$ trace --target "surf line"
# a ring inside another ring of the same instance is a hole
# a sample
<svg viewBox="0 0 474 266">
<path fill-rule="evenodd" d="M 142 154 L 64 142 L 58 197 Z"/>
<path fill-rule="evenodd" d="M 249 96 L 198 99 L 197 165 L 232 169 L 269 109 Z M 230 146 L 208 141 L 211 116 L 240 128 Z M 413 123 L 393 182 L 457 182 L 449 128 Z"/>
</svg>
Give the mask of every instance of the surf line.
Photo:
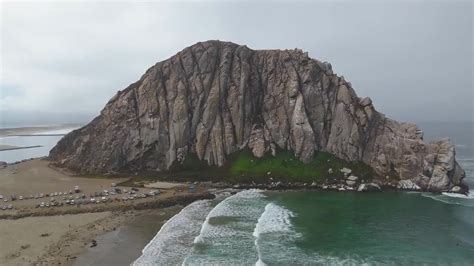
<svg viewBox="0 0 474 266">
<path fill-rule="evenodd" d="M 228 203 L 235 199 L 244 198 L 256 198 L 265 197 L 261 192 L 261 190 L 253 189 L 248 190 L 244 190 L 237 193 L 226 198 L 217 204 L 208 214 L 201 228 L 200 234 L 194 239 L 193 243 L 195 244 L 203 242 L 206 236 L 206 234 L 210 227 L 210 219 L 219 216 L 225 215 L 226 209 Z"/>
<path fill-rule="evenodd" d="M 265 198 L 267 197 L 261 193 L 263 191 L 256 189 L 250 189 L 241 191 L 233 195 L 227 197 L 221 201 L 209 212 L 202 225 L 200 231 L 199 235 L 195 237 L 193 243 L 194 245 L 204 243 L 206 242 L 210 230 L 212 230 L 211 219 L 216 217 L 232 215 L 235 215 L 229 207 L 229 204 L 237 200 L 238 201 L 242 199 Z M 184 260 L 182 265 L 188 265 L 189 254 Z M 259 264 L 262 265 L 267 265 L 265 264 Z M 263 207 L 262 205 L 259 209 Z M 265 211 L 261 212 L 264 213 Z M 258 219 L 257 222 L 258 225 Z"/>
<path fill-rule="evenodd" d="M 263 262 L 262 257 L 261 251 L 259 245 L 260 236 L 262 231 L 262 225 L 265 218 L 264 217 L 265 213 L 269 207 L 272 203 L 268 203 L 265 207 L 265 209 L 264 211 L 259 218 L 253 232 L 253 236 L 255 237 L 255 241 L 254 241 L 257 253 L 258 259 L 258 260 L 255 265 L 258 266 L 264 266 L 267 264 Z"/>
<path fill-rule="evenodd" d="M 264 210 L 257 222 L 253 234 L 255 238 L 255 245 L 258 257 L 258 259 L 255 265 L 259 266 L 268 265 L 264 262 L 261 248 L 262 234 L 267 233 L 272 233 L 291 234 L 298 238 L 298 234 L 292 230 L 291 217 L 295 217 L 295 214 L 289 210 L 272 202 L 271 202 L 266 205 Z"/>
</svg>

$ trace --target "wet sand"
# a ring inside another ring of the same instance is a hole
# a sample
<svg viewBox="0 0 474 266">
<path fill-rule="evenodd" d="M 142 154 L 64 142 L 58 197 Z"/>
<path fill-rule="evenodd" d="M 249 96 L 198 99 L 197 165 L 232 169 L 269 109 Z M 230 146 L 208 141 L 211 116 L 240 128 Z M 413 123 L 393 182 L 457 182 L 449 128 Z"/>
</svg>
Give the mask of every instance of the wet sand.
<svg viewBox="0 0 474 266">
<path fill-rule="evenodd" d="M 155 235 L 166 221 L 181 210 L 182 206 L 174 206 L 168 208 L 142 211 L 89 213 L 84 214 L 37 217 L 30 217 L 14 220 L 0 220 L 0 259 L 0 265 L 128 265 L 141 255 L 142 249 Z M 96 245 L 91 245 L 95 239 Z"/>
<path fill-rule="evenodd" d="M 91 266 L 114 265 L 129 265 L 139 257 L 142 253 L 143 248 L 149 243 L 160 229 L 163 224 L 182 209 L 181 205 L 168 208 L 151 210 L 135 217 L 125 224 L 114 231 L 109 232 L 96 238 L 97 243 L 97 247 L 87 247 L 84 253 L 78 256 L 74 263 L 76 266 L 87 265 Z"/>
</svg>

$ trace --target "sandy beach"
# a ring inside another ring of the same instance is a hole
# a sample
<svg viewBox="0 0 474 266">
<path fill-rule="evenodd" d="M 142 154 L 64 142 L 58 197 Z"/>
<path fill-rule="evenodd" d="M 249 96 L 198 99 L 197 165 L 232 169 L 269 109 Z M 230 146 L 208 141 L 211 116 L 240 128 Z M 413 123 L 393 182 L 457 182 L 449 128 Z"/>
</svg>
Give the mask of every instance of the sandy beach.
<svg viewBox="0 0 474 266">
<path fill-rule="evenodd" d="M 72 230 L 76 230 L 86 225 L 94 223 L 111 215 L 110 212 L 99 213 L 70 215 L 47 217 L 30 217 L 14 220 L 0 220 L 0 233 L 2 236 L 0 239 L 0 265 L 24 265 L 32 264 L 38 260 L 53 244 L 60 241 L 65 235 L 70 234 Z"/>
<path fill-rule="evenodd" d="M 0 194 L 2 198 L 0 202 L 0 247 L 0 265 L 71 265 L 75 263 L 79 265 L 127 265 L 139 256 L 142 249 L 160 228 L 162 224 L 180 210 L 184 206 L 198 199 L 209 198 L 213 196 L 207 192 L 207 187 L 197 186 L 195 191 L 188 191 L 187 184 L 155 182 L 149 187 L 132 188 L 118 185 L 129 178 L 81 177 L 50 167 L 48 160 L 35 159 L 15 164 L 9 164 L 6 168 L 0 169 Z M 117 249 L 123 249 L 119 256 L 112 256 Z M 76 186 L 80 188 L 80 193 L 73 192 Z M 123 241 L 117 241 L 117 234 L 120 234 Z M 1 209 L 10 204 L 11 208 Z M 158 190 L 159 194 L 152 194 Z"/>
</svg>

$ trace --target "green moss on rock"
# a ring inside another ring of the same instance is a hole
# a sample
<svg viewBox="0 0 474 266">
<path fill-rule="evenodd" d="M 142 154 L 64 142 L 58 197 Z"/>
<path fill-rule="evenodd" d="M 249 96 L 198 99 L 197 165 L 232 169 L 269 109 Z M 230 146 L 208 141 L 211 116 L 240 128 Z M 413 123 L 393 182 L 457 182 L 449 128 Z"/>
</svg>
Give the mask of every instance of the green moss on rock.
<svg viewBox="0 0 474 266">
<path fill-rule="evenodd" d="M 338 158 L 327 152 L 317 152 L 309 163 L 304 163 L 294 156 L 291 151 L 283 150 L 278 150 L 275 156 L 268 153 L 261 158 L 257 158 L 253 156 L 250 150 L 245 149 L 229 156 L 226 164 L 222 167 L 210 166 L 193 154 L 188 154 L 183 162 L 174 164 L 169 171 L 159 173 L 159 177 L 176 180 L 201 180 L 224 181 L 235 183 L 238 182 L 253 182 L 260 183 L 267 182 L 271 179 L 277 181 L 311 182 L 315 181 L 319 182 L 329 179 L 339 179 L 344 176 L 339 170 L 344 167 L 352 169 L 353 174 L 358 176 L 363 180 L 369 181 L 373 179 L 374 173 L 370 167 L 361 162 L 347 162 Z M 330 175 L 329 169 L 333 169 Z"/>
</svg>

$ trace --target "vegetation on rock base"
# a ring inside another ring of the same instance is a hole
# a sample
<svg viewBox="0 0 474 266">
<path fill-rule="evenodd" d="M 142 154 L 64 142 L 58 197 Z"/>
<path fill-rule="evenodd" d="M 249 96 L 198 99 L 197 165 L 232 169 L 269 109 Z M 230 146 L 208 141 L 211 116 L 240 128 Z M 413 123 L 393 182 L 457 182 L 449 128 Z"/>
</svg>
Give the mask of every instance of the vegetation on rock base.
<svg viewBox="0 0 474 266">
<path fill-rule="evenodd" d="M 361 162 L 347 162 L 332 155 L 326 152 L 317 152 L 309 163 L 304 163 L 294 156 L 291 151 L 283 150 L 278 150 L 275 156 L 269 153 L 265 154 L 262 158 L 257 158 L 253 156 L 250 150 L 246 149 L 229 156 L 226 164 L 222 167 L 210 166 L 206 162 L 201 160 L 194 154 L 188 154 L 183 162 L 174 164 L 169 171 L 157 173 L 143 173 L 126 183 L 144 182 L 143 181 L 156 179 L 163 180 L 186 181 L 207 181 L 237 183 L 266 183 L 272 181 L 297 182 L 319 182 L 317 183 L 336 181 L 343 178 L 343 173 L 339 170 L 344 167 L 351 169 L 353 174 L 357 176 L 363 180 L 370 181 L 374 178 L 374 172 L 370 167 Z"/>
</svg>

